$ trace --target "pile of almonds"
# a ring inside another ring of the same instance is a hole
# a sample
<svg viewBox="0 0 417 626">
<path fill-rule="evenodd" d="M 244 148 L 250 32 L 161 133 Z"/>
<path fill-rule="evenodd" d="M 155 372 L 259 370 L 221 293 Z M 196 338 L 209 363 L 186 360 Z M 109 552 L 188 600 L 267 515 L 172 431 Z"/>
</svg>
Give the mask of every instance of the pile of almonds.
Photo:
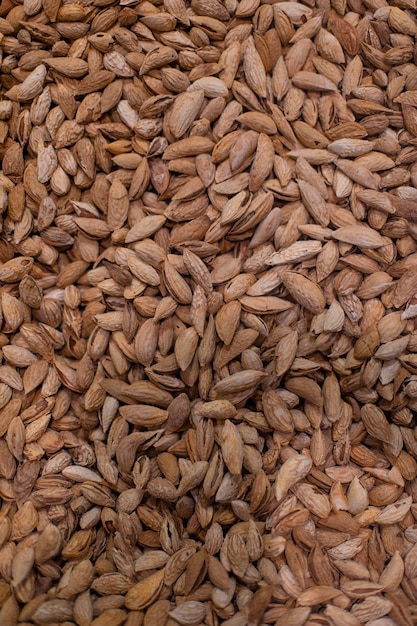
<svg viewBox="0 0 417 626">
<path fill-rule="evenodd" d="M 417 618 L 417 158 L 417 0 L 305 0 L 301 2 L 258 0 L 1 0 L 0 17 L 0 626 L 413 626 Z"/>
</svg>

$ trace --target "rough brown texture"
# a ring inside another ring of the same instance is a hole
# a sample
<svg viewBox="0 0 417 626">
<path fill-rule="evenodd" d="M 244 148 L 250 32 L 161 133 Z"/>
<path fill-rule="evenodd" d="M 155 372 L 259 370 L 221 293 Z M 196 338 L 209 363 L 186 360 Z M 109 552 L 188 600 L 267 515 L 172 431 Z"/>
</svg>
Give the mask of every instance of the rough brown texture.
<svg viewBox="0 0 417 626">
<path fill-rule="evenodd" d="M 417 616 L 417 326 L 417 89 L 415 0 L 307 0 L 303 3 L 250 0 L 129 0 L 115 1 L 3 0 L 0 5 L 0 356 L 0 625 L 157 626 L 303 626 L 412 626 Z"/>
</svg>

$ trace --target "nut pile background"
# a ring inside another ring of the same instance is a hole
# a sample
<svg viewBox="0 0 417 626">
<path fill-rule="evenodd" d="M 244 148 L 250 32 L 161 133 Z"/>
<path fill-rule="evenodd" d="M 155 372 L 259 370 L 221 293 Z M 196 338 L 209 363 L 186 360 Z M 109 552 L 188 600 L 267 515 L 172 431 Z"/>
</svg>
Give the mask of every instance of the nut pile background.
<svg viewBox="0 0 417 626">
<path fill-rule="evenodd" d="M 415 412 L 417 408 L 417 117 L 416 14 L 414 0 L 307 0 L 303 3 L 220 0 L 111 1 L 3 0 L 0 6 L 0 359 L 0 624 L 86 626 L 262 626 L 413 626 L 417 617 L 417 448 Z"/>
</svg>

